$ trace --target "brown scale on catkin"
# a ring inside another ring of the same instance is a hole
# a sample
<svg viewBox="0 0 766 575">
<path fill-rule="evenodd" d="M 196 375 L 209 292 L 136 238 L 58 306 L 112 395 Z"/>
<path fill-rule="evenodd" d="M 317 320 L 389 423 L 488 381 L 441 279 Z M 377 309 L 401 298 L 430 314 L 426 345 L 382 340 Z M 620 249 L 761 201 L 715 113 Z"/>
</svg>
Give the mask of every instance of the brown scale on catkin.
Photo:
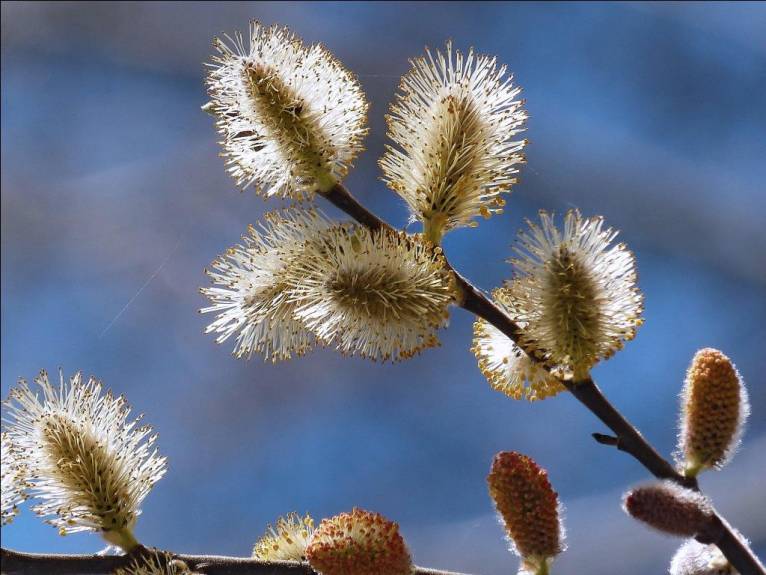
<svg viewBox="0 0 766 575">
<path fill-rule="evenodd" d="M 342 513 L 334 517 L 323 520 L 315 532 L 306 551 L 306 556 L 312 568 L 322 575 L 408 575 L 412 570 L 412 560 L 396 523 L 388 520 L 380 514 L 354 508 L 351 513 Z"/>
<path fill-rule="evenodd" d="M 501 452 L 495 456 L 488 478 L 489 490 L 517 553 L 524 559 L 536 558 L 541 559 L 553 557 L 563 551 L 563 532 L 560 519 L 558 496 L 550 484 L 546 471 L 539 467 L 530 457 L 514 452 Z"/>
</svg>

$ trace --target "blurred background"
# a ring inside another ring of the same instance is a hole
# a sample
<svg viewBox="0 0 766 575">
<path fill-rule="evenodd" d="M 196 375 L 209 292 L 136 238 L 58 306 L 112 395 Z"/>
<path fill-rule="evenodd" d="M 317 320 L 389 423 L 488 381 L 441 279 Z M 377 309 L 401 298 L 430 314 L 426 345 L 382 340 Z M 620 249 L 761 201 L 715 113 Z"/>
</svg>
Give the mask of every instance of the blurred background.
<svg viewBox="0 0 766 575">
<path fill-rule="evenodd" d="M 509 277 L 510 246 L 517 231 L 540 208 L 602 214 L 637 254 L 641 285 L 646 295 L 646 323 L 633 343 L 593 373 L 606 393 L 665 455 L 674 450 L 678 395 L 688 362 L 699 347 L 714 346 L 731 356 L 749 385 L 753 414 L 740 454 L 724 471 L 703 475 L 702 484 L 725 515 L 766 554 L 766 393 L 764 347 L 766 340 L 766 136 L 766 4 L 350 3 L 2 3 L 2 395 L 22 376 L 32 379 L 40 368 L 94 374 L 132 403 L 160 433 L 159 447 L 169 458 L 169 472 L 146 500 L 136 535 L 145 543 L 184 552 L 246 555 L 269 521 L 293 509 L 320 518 L 361 505 L 399 521 L 418 564 L 488 575 L 516 572 L 484 484 L 493 455 L 500 450 L 521 450 L 546 467 L 566 507 L 569 549 L 559 560 L 561 573 L 636 574 L 663 573 L 678 542 L 653 533 L 622 515 L 619 498 L 626 487 L 648 476 L 630 457 L 594 443 L 589 433 L 606 430 L 567 394 L 535 404 L 515 402 L 490 389 L 470 352 L 472 317 L 457 308 L 440 347 L 402 364 L 374 364 L 322 350 L 285 364 L 238 361 L 203 332 L 203 269 L 268 209 L 278 206 L 237 190 L 223 169 L 212 119 L 198 109 L 206 102 L 202 73 L 214 35 L 247 29 L 249 18 L 287 25 L 309 42 L 322 42 L 358 75 L 372 103 L 367 149 L 345 182 L 362 201 L 397 226 L 407 223 L 405 205 L 381 183 L 376 163 L 385 142 L 384 114 L 410 58 L 453 38 L 457 46 L 499 55 L 523 88 L 529 110 L 527 162 L 504 215 L 447 236 L 446 251 L 458 269 L 487 290 Z M 39 552 L 94 552 L 104 546 L 93 534 L 62 537 L 26 511 L 2 532 L 3 546 Z"/>
</svg>

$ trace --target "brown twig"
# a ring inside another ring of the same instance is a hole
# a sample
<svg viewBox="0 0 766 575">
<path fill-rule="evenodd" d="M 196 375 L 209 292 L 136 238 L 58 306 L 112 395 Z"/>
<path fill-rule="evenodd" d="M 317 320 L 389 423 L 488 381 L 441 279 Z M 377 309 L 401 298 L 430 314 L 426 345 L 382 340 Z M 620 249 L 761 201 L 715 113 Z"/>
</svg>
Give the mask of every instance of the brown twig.
<svg viewBox="0 0 766 575">
<path fill-rule="evenodd" d="M 594 438 L 600 443 L 614 446 L 632 456 L 657 478 L 671 480 L 686 487 L 699 491 L 696 479 L 683 476 L 665 459 L 655 449 L 641 434 L 609 401 L 591 378 L 580 381 L 562 381 L 573 396 L 608 427 L 615 435 L 594 434 Z M 523 348 L 520 340 L 521 330 L 517 324 L 485 294 L 452 268 L 462 293 L 462 301 L 458 302 L 462 308 L 487 321 Z M 716 516 L 722 526 L 718 540 L 714 541 L 731 564 L 743 575 L 766 575 L 766 570 L 746 544 L 721 516 Z M 324 197 L 358 222 L 372 229 L 390 226 L 358 202 L 342 184 L 336 184 Z"/>
<path fill-rule="evenodd" d="M 684 477 L 666 460 L 653 447 L 627 419 L 611 404 L 591 378 L 576 382 L 562 381 L 572 395 L 607 426 L 615 435 L 592 434 L 598 443 L 614 446 L 632 456 L 657 478 L 668 479 L 694 490 L 699 490 L 696 479 Z M 53 573 L 64 575 L 94 574 L 103 575 L 128 564 L 133 556 L 108 557 L 83 555 L 48 555 L 21 553 L 2 549 L 2 574 L 46 575 Z M 196 571 L 209 575 L 315 575 L 307 564 L 289 562 L 267 562 L 244 558 L 212 556 L 174 555 Z M 493 325 L 516 343 L 520 344 L 521 329 L 509 316 L 468 280 L 453 269 L 462 294 L 460 306 Z M 714 520 L 721 525 L 713 540 L 704 541 L 717 545 L 727 559 L 741 575 L 766 575 L 766 571 L 743 539 L 738 536 L 725 519 L 716 514 Z M 355 220 L 370 229 L 393 228 L 362 205 L 340 184 L 336 184 L 324 197 Z M 460 575 L 453 573 L 416 567 L 414 573 L 418 575 Z"/>
<path fill-rule="evenodd" d="M 143 555 L 155 551 L 140 547 L 128 555 L 116 556 L 82 555 L 53 555 L 26 553 L 2 549 L 2 574 L 7 575 L 101 575 L 113 573 L 115 569 L 124 568 Z M 307 563 L 284 561 L 265 561 L 248 558 L 218 556 L 171 554 L 172 558 L 182 560 L 192 571 L 205 575 L 317 575 Z M 418 567 L 413 570 L 413 575 L 461 575 L 463 574 Z"/>
</svg>

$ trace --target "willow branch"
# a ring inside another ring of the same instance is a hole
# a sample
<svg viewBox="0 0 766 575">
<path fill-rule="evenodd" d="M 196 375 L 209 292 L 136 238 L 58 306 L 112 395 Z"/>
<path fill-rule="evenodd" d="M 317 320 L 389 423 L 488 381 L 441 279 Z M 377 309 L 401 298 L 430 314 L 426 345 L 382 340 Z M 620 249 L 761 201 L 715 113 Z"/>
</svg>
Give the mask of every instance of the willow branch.
<svg viewBox="0 0 766 575">
<path fill-rule="evenodd" d="M 611 404 L 591 378 L 576 382 L 563 382 L 569 391 L 616 434 L 614 446 L 631 455 L 656 477 L 662 479 L 669 479 L 694 490 L 698 490 L 696 479 L 683 476 L 666 460 L 648 442 L 633 425 L 629 423 L 615 407 Z M 604 443 L 599 435 L 596 439 L 599 443 Z"/>
<path fill-rule="evenodd" d="M 673 467 L 609 401 L 590 377 L 581 381 L 561 380 L 569 392 L 614 433 L 614 437 L 596 434 L 595 438 L 599 443 L 612 445 L 629 454 L 657 478 L 670 480 L 699 492 L 696 479 L 683 476 Z M 462 293 L 460 307 L 487 321 L 523 348 L 520 338 L 522 331 L 516 323 L 484 293 L 450 266 Z M 722 517 L 716 515 L 716 521 L 720 521 L 721 528 L 717 540 L 709 542 L 717 545 L 727 559 L 741 575 L 766 575 L 766 570 L 749 548 Z M 322 194 L 327 200 L 357 221 L 371 229 L 393 228 L 359 203 L 342 184 L 338 183 L 329 192 Z M 537 359 L 530 352 L 531 359 Z"/>
<path fill-rule="evenodd" d="M 696 479 L 680 475 L 669 462 L 663 458 L 629 421 L 611 404 L 591 378 L 576 382 L 568 380 L 561 381 L 576 399 L 604 423 L 615 435 L 594 434 L 594 438 L 601 444 L 614 446 L 632 456 L 657 478 L 670 480 L 695 490 L 699 490 Z M 70 555 L 51 555 L 23 553 L 2 549 L 2 574 L 46 575 L 50 573 L 65 575 L 104 575 L 126 566 L 139 554 L 148 552 L 144 547 L 127 556 Z M 172 555 L 185 562 L 194 571 L 208 575 L 316 575 L 306 563 L 288 562 L 271 562 L 235 557 L 188 555 Z M 455 275 L 462 294 L 461 307 L 490 323 L 519 345 L 521 328 L 482 292 L 450 266 Z M 713 518 L 719 527 L 714 537 L 703 542 L 716 544 L 727 559 L 741 575 L 766 575 L 766 571 L 744 541 L 738 537 L 725 519 L 717 515 Z M 361 224 L 373 230 L 392 227 L 360 204 L 340 183 L 322 196 Z M 460 574 L 417 567 L 412 573 L 418 575 L 456 575 Z"/>
<path fill-rule="evenodd" d="M 113 573 L 115 569 L 124 568 L 143 555 L 153 551 L 140 546 L 136 551 L 120 556 L 35 554 L 19 552 L 3 548 L 1 552 L 3 575 L 49 575 L 54 573 L 58 575 L 107 575 Z M 307 563 L 287 561 L 265 561 L 248 558 L 207 555 L 171 554 L 172 558 L 185 562 L 192 571 L 205 575 L 317 575 Z M 464 574 L 417 567 L 413 571 L 413 575 L 462 575 Z"/>
</svg>

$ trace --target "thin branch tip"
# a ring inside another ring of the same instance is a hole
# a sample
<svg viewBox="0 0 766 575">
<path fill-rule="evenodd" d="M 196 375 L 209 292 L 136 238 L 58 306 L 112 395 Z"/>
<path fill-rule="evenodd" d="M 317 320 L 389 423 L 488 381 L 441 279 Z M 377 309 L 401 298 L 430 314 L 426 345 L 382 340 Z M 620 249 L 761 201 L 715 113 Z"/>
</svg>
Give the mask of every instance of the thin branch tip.
<svg viewBox="0 0 766 575">
<path fill-rule="evenodd" d="M 146 548 L 141 546 L 128 554 L 115 556 L 38 554 L 19 552 L 4 548 L 0 550 L 3 575 L 48 575 L 53 572 L 59 575 L 105 575 L 113 573 L 115 569 L 127 567 L 134 560 L 150 553 L 164 553 L 160 550 Z M 249 558 L 208 555 L 190 555 L 169 553 L 171 557 L 182 561 L 193 571 L 205 575 L 316 575 L 315 571 L 305 562 L 283 561 L 266 561 Z M 414 567 L 412 575 L 467 575 L 465 574 L 420 567 Z"/>
</svg>

